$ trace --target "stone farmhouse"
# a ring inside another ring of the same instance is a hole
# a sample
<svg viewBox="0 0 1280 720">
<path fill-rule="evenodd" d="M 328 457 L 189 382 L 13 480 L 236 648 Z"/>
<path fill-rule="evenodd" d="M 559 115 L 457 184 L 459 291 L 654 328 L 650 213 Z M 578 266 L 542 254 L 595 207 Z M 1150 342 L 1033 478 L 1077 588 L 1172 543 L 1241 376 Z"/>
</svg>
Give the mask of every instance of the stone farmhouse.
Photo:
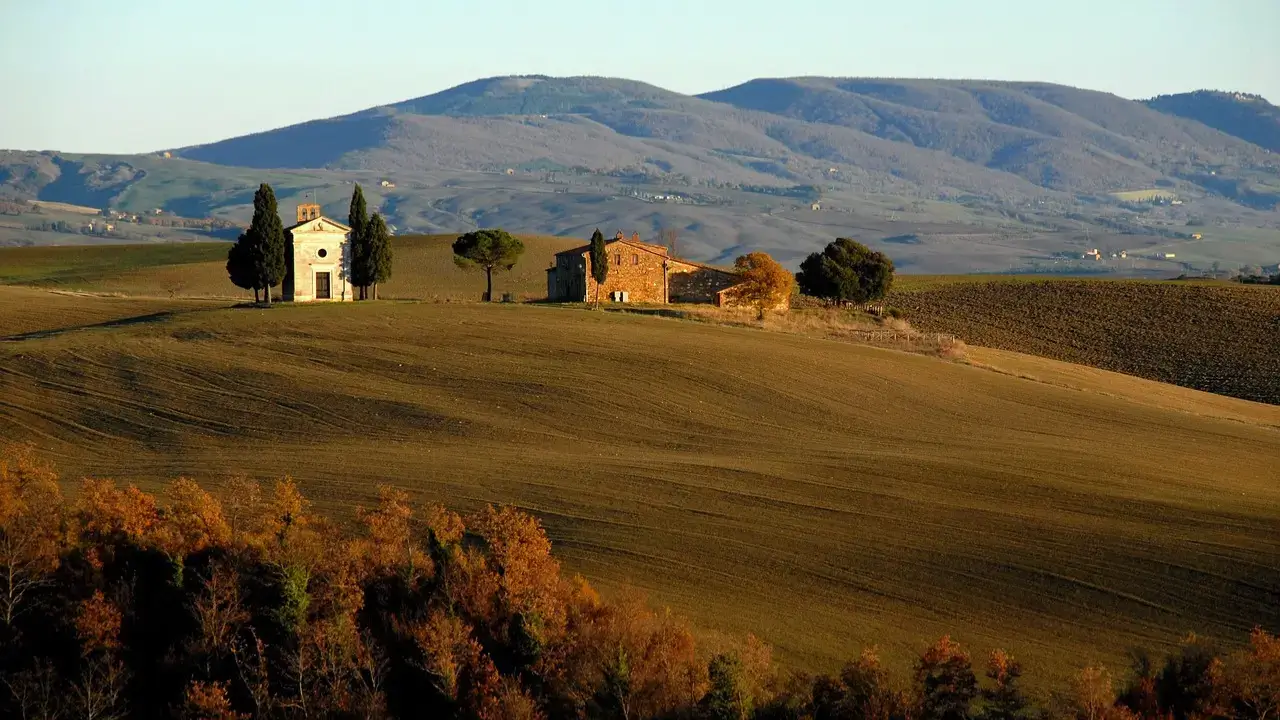
<svg viewBox="0 0 1280 720">
<path fill-rule="evenodd" d="M 349 279 L 351 265 L 349 235 L 351 228 L 323 216 L 319 204 L 305 203 L 297 207 L 297 224 L 286 228 L 286 275 L 282 284 L 283 300 L 292 302 L 335 301 L 353 301 L 354 297 Z"/>
<path fill-rule="evenodd" d="M 678 303 L 711 303 L 719 306 L 727 304 L 724 291 L 738 283 L 737 275 L 731 270 L 673 257 L 665 246 L 641 242 L 637 233 L 629 239 L 620 232 L 606 244 L 610 265 L 607 280 L 600 289 L 601 301 L 659 304 Z M 594 301 L 596 294 L 596 284 L 589 271 L 590 244 L 557 253 L 554 266 L 547 269 L 548 298 L 553 301 L 566 302 Z"/>
</svg>

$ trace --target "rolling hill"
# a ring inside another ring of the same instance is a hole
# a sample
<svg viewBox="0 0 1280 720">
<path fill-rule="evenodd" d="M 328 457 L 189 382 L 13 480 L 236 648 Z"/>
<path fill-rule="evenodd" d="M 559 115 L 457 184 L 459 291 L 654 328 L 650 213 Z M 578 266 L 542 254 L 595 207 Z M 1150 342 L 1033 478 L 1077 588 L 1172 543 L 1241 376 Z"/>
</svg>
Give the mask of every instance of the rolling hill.
<svg viewBox="0 0 1280 720">
<path fill-rule="evenodd" d="M 1280 358 L 1276 340 L 1280 330 L 1280 288 L 1220 283 L 1147 282 L 971 278 L 909 283 L 893 292 L 888 302 L 903 310 L 915 327 L 956 335 L 968 344 L 1019 352 L 1102 368 L 1181 386 L 1273 404 L 1280 404 Z"/>
<path fill-rule="evenodd" d="M 0 195 L 142 210 L 161 207 L 183 216 L 247 220 L 251 195 L 258 182 L 271 182 L 286 205 L 307 193 L 343 208 L 353 181 L 374 187 L 370 198 L 403 232 L 446 233 L 495 224 L 530 233 L 585 237 L 597 224 L 650 234 L 663 227 L 682 231 L 691 257 L 722 262 L 745 250 L 764 250 L 792 263 L 836 235 L 871 226 L 860 238 L 871 242 L 910 233 L 923 239 L 911 258 L 919 272 L 1008 271 L 1106 233 L 1126 236 L 1129 248 L 1157 238 L 1189 237 L 1188 225 L 1220 227 L 1223 234 L 1259 229 L 1266 239 L 1219 250 L 1214 233 L 1205 245 L 1211 259 L 1235 265 L 1267 262 L 1280 241 L 1280 165 L 1265 149 L 1197 122 L 1103 93 L 1040 83 L 812 78 L 761 80 L 694 97 L 623 79 L 535 77 L 483 79 L 432 95 L 341 116 L 170 152 L 174 157 L 81 155 L 8 151 L 0 155 Z M 1177 196 L 1178 206 L 1126 202 L 1110 194 L 1154 189 Z M 943 226 L 935 234 L 921 231 L 923 225 Z"/>
<path fill-rule="evenodd" d="M 215 483 L 235 471 L 265 478 L 290 473 L 321 506 L 340 515 L 374 496 L 379 482 L 403 486 L 418 500 L 444 499 L 465 510 L 487 502 L 513 503 L 540 515 L 568 566 L 607 588 L 637 586 L 711 632 L 758 632 L 794 664 L 827 669 L 874 642 L 894 664 L 945 631 L 974 648 L 1007 647 L 1038 677 L 1059 682 L 1082 657 L 1120 665 L 1128 646 L 1165 647 L 1190 630 L 1236 643 L 1252 625 L 1279 623 L 1280 494 L 1272 470 L 1280 460 L 1280 409 L 1024 356 L 987 357 L 996 370 L 845 343 L 650 317 L 549 307 L 400 303 L 224 309 L 152 301 L 140 317 L 87 324 L 88 306 L 114 299 L 58 296 L 62 309 L 45 314 L 46 332 L 0 343 L 0 437 L 31 441 L 70 478 L 92 472 L 153 487 L 180 474 Z M 42 291 L 0 287 L 0 319 L 30 313 Z"/>
<path fill-rule="evenodd" d="M 65 291 L 149 297 L 188 298 L 253 298 L 229 282 L 226 271 L 227 243 L 199 243 L 0 248 L 0 285 L 16 285 Z M 452 243 L 456 236 L 402 236 L 394 239 L 395 264 L 393 278 L 379 289 L 382 297 L 442 302 L 478 301 L 485 287 L 482 273 L 461 271 L 453 263 Z M 540 299 L 546 296 L 546 268 L 552 264 L 555 253 L 579 243 L 571 239 L 521 236 L 526 250 L 511 271 L 494 273 L 497 292 L 511 292 L 521 299 Z"/>
<path fill-rule="evenodd" d="M 1193 120 L 1274 152 L 1280 152 L 1280 109 L 1260 96 L 1251 94 L 1201 90 L 1194 92 L 1159 96 L 1146 101 L 1146 105 L 1161 112 Z"/>
</svg>

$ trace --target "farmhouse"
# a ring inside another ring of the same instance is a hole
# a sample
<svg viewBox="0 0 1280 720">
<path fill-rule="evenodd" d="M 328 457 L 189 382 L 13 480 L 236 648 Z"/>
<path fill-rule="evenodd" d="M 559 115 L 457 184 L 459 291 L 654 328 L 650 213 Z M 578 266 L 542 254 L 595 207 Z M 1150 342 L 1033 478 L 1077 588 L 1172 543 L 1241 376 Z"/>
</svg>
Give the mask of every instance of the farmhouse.
<svg viewBox="0 0 1280 720">
<path fill-rule="evenodd" d="M 610 265 L 607 280 L 600 289 L 600 299 L 618 302 L 632 302 L 662 304 L 676 302 L 725 304 L 724 291 L 737 284 L 737 275 L 731 270 L 672 257 L 667 247 L 641 242 L 637 233 L 628 239 L 619 231 L 606 245 Z M 554 301 L 579 302 L 594 300 L 596 296 L 596 284 L 589 271 L 590 245 L 584 245 L 556 254 L 555 265 L 547 269 L 548 298 Z"/>
<path fill-rule="evenodd" d="M 297 224 L 286 228 L 286 274 L 282 286 L 284 300 L 295 302 L 330 301 L 354 301 L 349 279 L 350 261 L 349 235 L 351 228 L 323 216 L 319 204 L 305 203 L 297 207 Z"/>
</svg>

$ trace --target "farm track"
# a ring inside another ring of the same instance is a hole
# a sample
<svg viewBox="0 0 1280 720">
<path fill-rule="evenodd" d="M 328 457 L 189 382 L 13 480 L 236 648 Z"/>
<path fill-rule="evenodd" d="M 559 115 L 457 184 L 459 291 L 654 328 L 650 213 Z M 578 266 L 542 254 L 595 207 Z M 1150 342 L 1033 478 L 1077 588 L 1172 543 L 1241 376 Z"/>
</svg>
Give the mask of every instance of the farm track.
<svg viewBox="0 0 1280 720">
<path fill-rule="evenodd" d="M 386 482 L 466 510 L 488 502 L 514 503 L 541 516 L 567 565 L 607 588 L 634 585 L 713 632 L 758 632 L 796 664 L 828 668 L 873 642 L 899 662 L 932 637 L 950 631 L 977 649 L 1006 645 L 1048 681 L 1064 678 L 1082 656 L 1119 664 L 1129 645 L 1166 646 L 1190 630 L 1235 641 L 1255 623 L 1280 623 L 1275 597 L 1280 593 L 1280 409 L 1164 386 L 1155 398 L 1147 381 L 1017 356 L 1057 385 L 899 352 L 788 335 L 623 314 L 536 307 L 382 303 L 174 313 L 154 321 L 34 335 L 0 344 L 0 438 L 31 440 L 71 478 L 91 473 L 156 487 L 179 474 L 214 482 L 239 471 L 264 479 L 291 473 L 323 508 L 346 517 Z M 38 324 L 29 290 L 0 287 L 0 308 L 10 326 Z M 82 297 L 60 311 L 67 327 L 78 327 L 104 298 Z"/>
<path fill-rule="evenodd" d="M 956 335 L 967 343 L 1083 364 L 1190 388 L 1272 404 L 1280 404 L 1280 288 L 1145 282 L 1058 281 L 1046 282 L 957 282 L 895 292 L 887 302 L 905 310 L 916 328 Z"/>
</svg>

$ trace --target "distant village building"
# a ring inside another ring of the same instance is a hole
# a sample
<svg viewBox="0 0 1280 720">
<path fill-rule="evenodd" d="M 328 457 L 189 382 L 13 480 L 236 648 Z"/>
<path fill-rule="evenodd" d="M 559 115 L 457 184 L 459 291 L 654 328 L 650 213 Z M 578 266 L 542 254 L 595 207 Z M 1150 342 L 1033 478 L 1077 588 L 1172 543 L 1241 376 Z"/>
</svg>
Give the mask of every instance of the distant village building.
<svg viewBox="0 0 1280 720">
<path fill-rule="evenodd" d="M 667 247 L 639 241 L 638 233 L 628 239 L 620 232 L 606 244 L 610 266 L 607 280 L 601 288 L 600 297 L 602 301 L 666 304 L 675 302 L 725 304 L 724 291 L 738 283 L 738 277 L 732 270 L 672 257 Z M 559 252 L 555 257 L 555 265 L 547 269 L 548 299 L 564 302 L 582 302 L 595 300 L 596 284 L 589 271 L 590 244 Z"/>
<path fill-rule="evenodd" d="M 384 188 L 394 188 L 396 187 L 395 183 L 387 180 L 382 180 L 380 184 Z"/>
<path fill-rule="evenodd" d="M 823 208 L 821 208 L 821 204 L 819 202 L 815 202 L 811 204 L 811 210 L 814 211 L 819 211 Z"/>
<path fill-rule="evenodd" d="M 348 240 L 351 228 L 323 216 L 317 203 L 303 203 L 297 207 L 297 224 L 286 228 L 286 274 L 282 286 L 284 300 L 294 302 L 331 301 L 354 301 L 349 279 L 350 261 Z"/>
</svg>

